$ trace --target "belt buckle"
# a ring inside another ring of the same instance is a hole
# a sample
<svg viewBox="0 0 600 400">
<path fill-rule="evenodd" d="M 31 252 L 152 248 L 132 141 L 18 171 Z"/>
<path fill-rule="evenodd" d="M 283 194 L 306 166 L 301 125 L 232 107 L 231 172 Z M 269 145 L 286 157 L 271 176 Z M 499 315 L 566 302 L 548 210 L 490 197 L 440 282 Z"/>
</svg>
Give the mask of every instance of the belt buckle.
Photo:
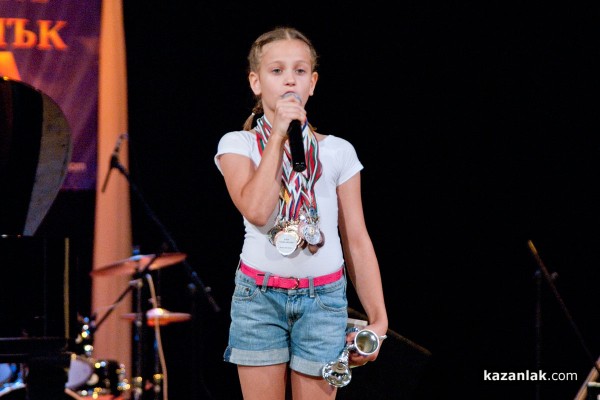
<svg viewBox="0 0 600 400">
<path fill-rule="evenodd" d="M 291 288 L 291 290 L 298 289 L 300 284 L 300 278 L 290 278 L 293 279 L 296 281 L 295 286 Z"/>
</svg>

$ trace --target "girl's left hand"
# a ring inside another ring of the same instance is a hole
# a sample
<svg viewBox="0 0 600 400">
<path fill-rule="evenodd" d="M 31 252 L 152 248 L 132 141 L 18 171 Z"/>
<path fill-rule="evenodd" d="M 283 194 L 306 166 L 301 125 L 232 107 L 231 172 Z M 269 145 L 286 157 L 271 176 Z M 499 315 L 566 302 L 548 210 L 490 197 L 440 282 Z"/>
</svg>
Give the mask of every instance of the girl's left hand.
<svg viewBox="0 0 600 400">
<path fill-rule="evenodd" d="M 376 360 L 379 354 L 383 340 L 388 336 L 380 336 L 374 331 L 369 330 L 366 328 L 362 330 L 367 330 L 373 333 L 377 336 L 378 341 L 376 349 L 373 351 L 360 352 L 357 350 L 350 351 L 348 359 L 348 362 L 351 367 L 356 367 L 365 365 L 367 362 Z M 354 344 L 355 338 L 359 331 L 355 332 L 349 332 L 346 337 L 346 342 L 351 345 Z"/>
</svg>

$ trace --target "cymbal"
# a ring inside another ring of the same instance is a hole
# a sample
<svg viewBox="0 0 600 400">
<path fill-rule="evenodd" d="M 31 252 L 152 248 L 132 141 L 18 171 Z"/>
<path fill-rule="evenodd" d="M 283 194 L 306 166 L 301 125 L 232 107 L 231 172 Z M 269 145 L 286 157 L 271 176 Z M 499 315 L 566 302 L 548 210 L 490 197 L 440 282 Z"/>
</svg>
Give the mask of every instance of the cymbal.
<svg viewBox="0 0 600 400">
<path fill-rule="evenodd" d="M 183 322 L 191 319 L 191 314 L 183 313 L 179 313 L 171 312 L 163 308 L 154 308 L 146 311 L 147 323 L 150 326 L 155 326 L 156 320 L 158 320 L 159 327 L 174 322 Z M 135 321 L 137 313 L 128 313 L 121 316 L 124 319 L 131 321 Z"/>
<path fill-rule="evenodd" d="M 183 253 L 163 253 L 158 256 L 154 254 L 144 255 L 137 255 L 124 259 L 103 267 L 95 269 L 90 272 L 90 276 L 102 276 L 113 275 L 132 274 L 144 268 L 148 263 L 152 262 L 148 270 L 155 270 L 181 262 L 188 256 Z"/>
</svg>

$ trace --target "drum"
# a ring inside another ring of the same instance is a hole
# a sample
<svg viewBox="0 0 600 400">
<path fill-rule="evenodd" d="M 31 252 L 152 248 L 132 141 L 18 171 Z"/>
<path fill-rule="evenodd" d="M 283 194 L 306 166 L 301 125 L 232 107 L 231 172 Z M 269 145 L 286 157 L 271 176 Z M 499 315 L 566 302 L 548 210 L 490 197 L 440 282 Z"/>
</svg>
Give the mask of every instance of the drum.
<svg viewBox="0 0 600 400">
<path fill-rule="evenodd" d="M 4 385 L 11 382 L 16 374 L 16 366 L 13 364 L 4 363 L 0 364 L 0 388 Z"/>
<path fill-rule="evenodd" d="M 68 378 L 67 382 L 64 386 L 68 389 L 74 390 L 84 385 L 88 380 L 91 376 L 93 372 L 93 359 L 83 356 L 75 356 L 71 358 L 70 365 L 68 372 Z"/>
<path fill-rule="evenodd" d="M 0 390 L 7 388 L 11 388 L 16 387 L 17 384 L 23 382 L 22 364 L 6 363 L 4 364 L 0 364 Z"/>
<path fill-rule="evenodd" d="M 85 357 L 78 356 L 71 359 L 71 361 L 66 388 L 81 397 L 92 397 L 95 399 L 101 396 L 109 396 L 118 397 L 126 394 L 129 389 L 129 385 L 126 379 L 126 374 L 124 365 L 114 360 L 97 360 Z"/>
</svg>

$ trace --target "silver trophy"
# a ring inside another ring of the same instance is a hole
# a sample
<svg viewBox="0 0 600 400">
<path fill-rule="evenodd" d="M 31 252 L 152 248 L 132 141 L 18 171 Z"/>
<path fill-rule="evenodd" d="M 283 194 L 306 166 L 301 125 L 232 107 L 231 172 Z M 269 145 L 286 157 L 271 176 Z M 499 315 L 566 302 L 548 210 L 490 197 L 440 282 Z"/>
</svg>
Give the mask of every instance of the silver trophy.
<svg viewBox="0 0 600 400">
<path fill-rule="evenodd" d="M 330 362 L 323 367 L 322 372 L 323 378 L 331 385 L 337 387 L 343 387 L 350 383 L 352 377 L 351 368 L 348 363 L 348 360 L 350 352 L 356 352 L 362 355 L 367 356 L 376 352 L 380 345 L 380 337 L 374 332 L 368 329 L 364 329 L 357 332 L 352 343 L 347 344 L 338 359 Z"/>
</svg>

